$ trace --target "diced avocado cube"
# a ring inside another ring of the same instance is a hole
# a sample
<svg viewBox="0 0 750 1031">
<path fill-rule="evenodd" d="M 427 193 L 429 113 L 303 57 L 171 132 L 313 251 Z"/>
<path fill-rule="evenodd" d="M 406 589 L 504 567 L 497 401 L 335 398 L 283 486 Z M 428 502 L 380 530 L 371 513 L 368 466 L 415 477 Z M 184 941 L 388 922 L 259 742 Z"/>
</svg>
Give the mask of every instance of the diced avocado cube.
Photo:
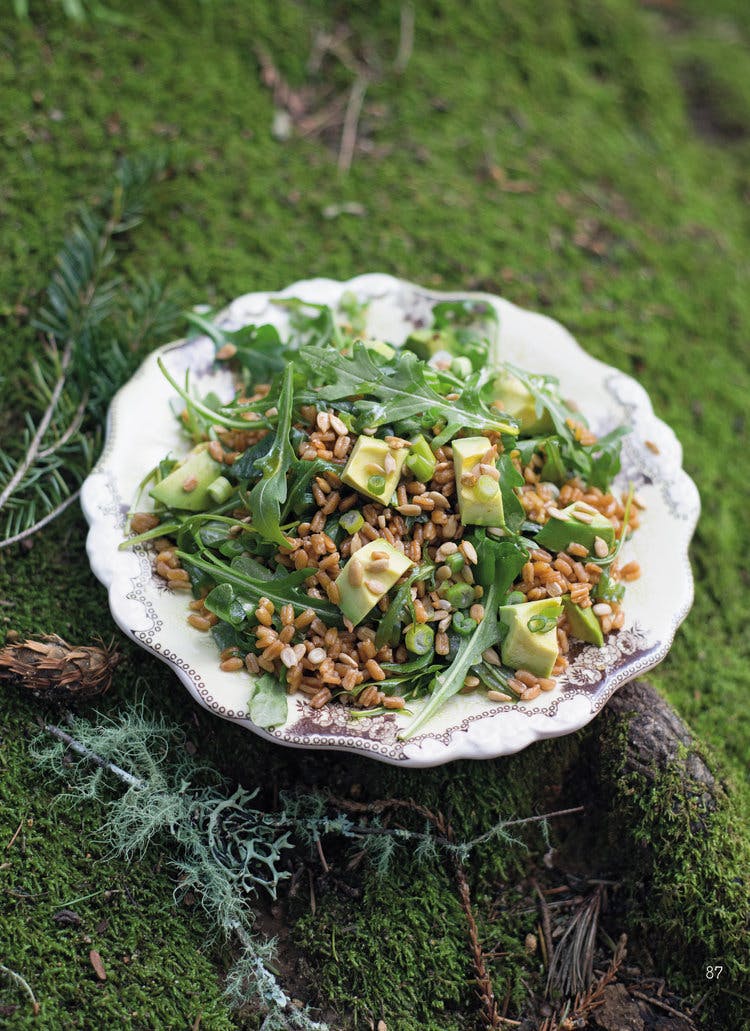
<svg viewBox="0 0 750 1031">
<path fill-rule="evenodd" d="M 456 438 L 452 443 L 453 456 L 461 519 L 464 524 L 472 524 L 486 526 L 502 526 L 505 521 L 502 497 L 498 482 L 488 474 L 481 474 L 478 466 L 482 458 L 491 446 L 489 439 L 484 437 Z M 466 484 L 462 480 L 465 473 L 478 476 L 473 484 Z"/>
<path fill-rule="evenodd" d="M 507 627 L 507 633 L 501 645 L 502 662 L 513 670 L 524 669 L 539 677 L 548 677 L 554 667 L 559 651 L 557 637 L 557 620 L 562 610 L 560 599 L 543 599 L 538 601 L 502 606 L 499 610 L 501 623 Z"/>
<path fill-rule="evenodd" d="M 214 503 L 209 493 L 209 489 L 221 474 L 222 466 L 211 457 L 205 443 L 196 447 L 174 470 L 150 491 L 151 497 L 171 509 L 194 511 L 201 511 L 209 507 Z"/>
<path fill-rule="evenodd" d="M 393 358 L 396 352 L 393 346 L 381 340 L 370 339 L 363 341 L 365 348 L 379 354 L 388 359 Z"/>
<path fill-rule="evenodd" d="M 441 351 L 454 352 L 456 345 L 455 333 L 451 330 L 418 329 L 412 332 L 405 341 L 404 347 L 412 351 L 420 358 L 427 361 Z"/>
<path fill-rule="evenodd" d="M 408 453 L 406 448 L 394 449 L 380 439 L 363 435 L 359 435 L 348 461 L 342 477 L 343 482 L 353 487 L 359 492 L 387 506 L 397 486 L 403 465 Z M 386 459 L 390 455 L 394 466 L 389 473 L 385 469 Z"/>
<path fill-rule="evenodd" d="M 573 636 L 583 641 L 599 647 L 603 646 L 604 640 L 601 626 L 591 607 L 583 608 L 572 601 L 569 595 L 564 595 L 562 599 L 565 613 Z"/>
<path fill-rule="evenodd" d="M 340 599 L 339 606 L 343 614 L 356 626 L 398 580 L 409 567 L 413 565 L 412 561 L 382 538 L 378 538 L 361 548 L 349 559 L 336 581 L 339 591 Z"/>
<path fill-rule="evenodd" d="M 599 537 L 604 541 L 611 553 L 615 544 L 615 536 L 613 523 L 590 506 L 576 502 L 557 513 L 551 513 L 550 518 L 536 537 L 536 541 L 539 546 L 555 551 L 564 551 L 571 542 L 582 545 L 590 551 L 594 550 L 595 539 Z M 580 511 L 582 518 L 576 517 Z"/>
<path fill-rule="evenodd" d="M 537 415 L 535 398 L 526 388 L 520 380 L 509 372 L 503 370 L 495 379 L 493 384 L 496 404 L 501 410 L 514 418 L 518 424 L 520 433 L 531 435 L 545 434 L 554 430 L 554 425 L 548 410 L 544 409 L 541 416 Z"/>
</svg>

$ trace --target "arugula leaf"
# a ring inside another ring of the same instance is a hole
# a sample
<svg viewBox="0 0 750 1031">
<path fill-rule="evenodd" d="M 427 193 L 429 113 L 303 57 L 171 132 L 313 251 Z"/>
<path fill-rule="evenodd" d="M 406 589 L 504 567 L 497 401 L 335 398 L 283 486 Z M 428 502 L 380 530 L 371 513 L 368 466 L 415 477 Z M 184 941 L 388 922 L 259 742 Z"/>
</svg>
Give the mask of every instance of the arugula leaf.
<svg viewBox="0 0 750 1031">
<path fill-rule="evenodd" d="M 561 454 L 560 444 L 557 438 L 553 437 L 548 437 L 541 446 L 545 456 L 545 461 L 541 471 L 541 477 L 546 482 L 551 482 L 560 485 L 564 482 L 567 477 L 567 470 Z"/>
<path fill-rule="evenodd" d="M 520 695 L 508 684 L 510 673 L 501 669 L 484 661 L 472 667 L 471 672 L 478 677 L 487 688 L 500 691 L 508 695 L 515 701 L 520 701 Z"/>
<path fill-rule="evenodd" d="M 562 399 L 559 394 L 559 382 L 555 376 L 531 373 L 508 362 L 503 362 L 503 367 L 519 380 L 535 399 L 536 405 L 536 415 L 540 418 L 545 410 L 549 412 L 556 431 L 562 440 L 574 449 L 580 446 L 576 440 L 572 430 L 566 420 L 576 418 L 576 415 Z"/>
<path fill-rule="evenodd" d="M 288 697 L 285 686 L 272 675 L 266 673 L 253 681 L 248 706 L 248 713 L 252 722 L 261 727 L 269 728 L 283 724 L 287 720 L 288 710 Z"/>
<path fill-rule="evenodd" d="M 495 463 L 500 475 L 499 481 L 506 529 L 513 533 L 519 533 L 525 520 L 525 510 L 513 488 L 523 486 L 524 482 L 523 476 L 518 472 L 508 453 L 501 453 Z"/>
<path fill-rule="evenodd" d="M 375 646 L 379 648 L 386 644 L 392 644 L 397 643 L 400 636 L 400 624 L 403 613 L 407 605 L 411 600 L 411 586 L 415 583 L 425 579 L 432 574 L 434 567 L 431 562 L 418 567 L 410 575 L 398 588 L 388 609 L 384 614 L 379 623 L 375 638 Z"/>
<path fill-rule="evenodd" d="M 478 561 L 475 572 L 479 583 L 487 590 L 492 586 L 496 587 L 497 598 L 502 598 L 528 559 L 528 550 L 523 538 L 496 540 L 486 534 L 473 538 L 478 557 Z"/>
<path fill-rule="evenodd" d="M 328 384 L 317 390 L 317 396 L 329 401 L 360 395 L 377 400 L 356 402 L 357 428 L 373 427 L 395 422 L 429 411 L 439 420 L 468 429 L 513 433 L 517 431 L 515 424 L 502 418 L 498 412 L 494 412 L 480 399 L 478 385 L 482 374 L 474 374 L 466 383 L 458 400 L 448 401 L 427 382 L 426 367 L 410 350 L 397 353 L 391 361 L 382 365 L 376 364 L 363 344 L 356 341 L 352 356 L 332 353 L 329 349 L 307 346 L 300 351 L 307 364 Z"/>
<path fill-rule="evenodd" d="M 431 720 L 447 701 L 461 690 L 466 676 L 471 666 L 480 661 L 482 653 L 497 642 L 499 635 L 497 612 L 498 604 L 498 591 L 496 585 L 492 583 L 484 596 L 485 616 L 470 636 L 462 639 L 452 663 L 436 675 L 430 686 L 432 692 L 425 704 L 412 722 L 398 734 L 399 740 L 407 740 Z"/>
<path fill-rule="evenodd" d="M 232 357 L 241 367 L 246 383 L 255 383 L 268 382 L 284 368 L 286 362 L 285 353 L 287 349 L 283 345 L 277 329 L 272 324 L 254 325 L 246 325 L 235 331 L 226 330 L 198 313 L 189 311 L 184 313 L 188 322 L 198 330 L 212 339 L 218 349 L 230 343 L 237 349 Z"/>
<path fill-rule="evenodd" d="M 289 491 L 282 513 L 282 519 L 284 523 L 291 521 L 294 515 L 299 515 L 304 507 L 308 507 L 314 504 L 312 493 L 307 497 L 308 488 L 313 478 L 327 471 L 341 472 L 341 467 L 322 459 L 296 461 L 292 469 Z"/>
<path fill-rule="evenodd" d="M 434 650 L 430 650 L 424 654 L 406 663 L 390 663 L 384 662 L 380 664 L 384 671 L 397 675 L 399 678 L 404 677 L 408 674 L 422 670 L 431 665 L 434 659 Z"/>
<path fill-rule="evenodd" d="M 620 439 L 631 430 L 627 427 L 619 427 L 591 445 L 583 445 L 577 439 L 567 420 L 580 420 L 580 415 L 574 412 L 559 396 L 558 382 L 555 377 L 530 373 L 506 361 L 504 366 L 517 378 L 535 398 L 538 417 L 546 409 L 551 416 L 559 441 L 549 438 L 541 446 L 545 451 L 547 459 L 544 475 L 556 476 L 565 478 L 567 474 L 566 464 L 571 472 L 578 473 L 590 484 L 606 491 L 620 468 Z"/>
<path fill-rule="evenodd" d="M 621 439 L 631 431 L 628 427 L 618 427 L 600 439 L 588 449 L 591 457 L 591 463 L 588 475 L 588 481 L 591 486 L 597 487 L 606 492 L 621 468 Z"/>
<path fill-rule="evenodd" d="M 228 583 L 222 583 L 213 588 L 204 601 L 205 607 L 225 622 L 234 627 L 238 626 L 245 620 L 247 613 L 242 603 L 236 596 L 232 585 Z"/>
<path fill-rule="evenodd" d="M 366 317 L 370 302 L 366 300 L 360 301 L 352 291 L 345 291 L 340 298 L 338 308 L 340 313 L 346 318 L 347 322 L 343 329 L 351 335 L 364 335 L 366 328 Z"/>
<path fill-rule="evenodd" d="M 294 367 L 289 363 L 285 368 L 278 405 L 278 420 L 275 437 L 267 455 L 258 462 L 263 474 L 248 496 L 247 503 L 252 515 L 252 526 L 265 540 L 283 546 L 288 546 L 289 542 L 280 529 L 281 507 L 287 497 L 287 473 L 295 458 L 289 438 L 292 418 Z"/>
<path fill-rule="evenodd" d="M 272 303 L 289 311 L 293 338 L 299 346 L 306 345 L 340 348 L 344 346 L 345 340 L 336 322 L 333 310 L 327 305 L 304 301 L 298 298 L 273 298 Z M 311 310 L 316 315 L 309 315 Z"/>
<path fill-rule="evenodd" d="M 491 343 L 496 336 L 499 325 L 498 314 L 494 307 L 484 300 L 468 300 L 441 302 L 433 307 L 433 328 L 439 331 L 450 331 L 450 339 L 448 349 L 452 355 L 468 357 L 474 370 L 480 370 L 487 365 Z"/>
<path fill-rule="evenodd" d="M 233 412 L 257 411 L 259 404 L 230 404 L 214 408 L 198 399 L 189 392 L 189 385 L 182 387 L 168 371 L 160 356 L 156 361 L 162 373 L 170 385 L 183 399 L 189 407 L 191 417 L 195 412 L 204 417 L 209 425 L 217 424 L 230 429 L 248 430 L 248 421 L 234 416 Z M 260 417 L 257 421 L 253 423 L 253 428 L 261 428 L 270 426 L 269 419 Z M 259 405 L 267 409 L 272 402 L 266 397 Z"/>
<path fill-rule="evenodd" d="M 212 556 L 203 558 L 196 555 L 177 551 L 181 563 L 187 570 L 205 574 L 217 584 L 226 583 L 231 585 L 238 596 L 257 602 L 262 597 L 268 597 L 278 609 L 289 602 L 297 611 L 311 609 L 329 626 L 341 626 L 341 614 L 339 609 L 328 601 L 308 596 L 300 589 L 300 585 L 316 571 L 311 568 L 297 570 L 281 577 L 268 580 L 255 577 Z"/>
<path fill-rule="evenodd" d="M 232 569 L 244 575 L 250 576 L 257 580 L 266 581 L 274 579 L 273 572 L 249 555 L 243 554 L 232 559 L 231 564 Z"/>
<path fill-rule="evenodd" d="M 229 469 L 232 479 L 245 481 L 254 479 L 262 473 L 261 463 L 269 454 L 275 443 L 277 435 L 276 431 L 270 431 L 265 436 L 245 450 Z"/>
</svg>

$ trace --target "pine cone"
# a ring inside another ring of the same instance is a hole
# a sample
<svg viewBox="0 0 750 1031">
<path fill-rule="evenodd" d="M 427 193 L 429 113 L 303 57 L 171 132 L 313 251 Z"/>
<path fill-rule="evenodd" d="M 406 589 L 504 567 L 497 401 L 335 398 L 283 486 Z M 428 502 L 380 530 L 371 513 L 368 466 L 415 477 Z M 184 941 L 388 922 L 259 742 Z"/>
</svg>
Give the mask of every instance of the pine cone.
<svg viewBox="0 0 750 1031">
<path fill-rule="evenodd" d="M 103 693 L 110 687 L 113 672 L 121 657 L 113 646 L 72 646 L 55 634 L 19 642 L 7 643 L 0 651 L 0 681 L 16 683 L 37 698 L 52 701 L 90 698 Z"/>
</svg>

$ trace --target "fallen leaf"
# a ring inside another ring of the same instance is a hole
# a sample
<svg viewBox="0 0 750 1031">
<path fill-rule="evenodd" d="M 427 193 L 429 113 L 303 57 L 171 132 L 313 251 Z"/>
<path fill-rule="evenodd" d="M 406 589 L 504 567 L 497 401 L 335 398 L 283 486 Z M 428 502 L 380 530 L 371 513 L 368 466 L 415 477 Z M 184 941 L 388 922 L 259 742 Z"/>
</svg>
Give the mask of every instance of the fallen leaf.
<svg viewBox="0 0 750 1031">
<path fill-rule="evenodd" d="M 90 950 L 89 955 L 89 959 L 98 979 L 101 981 L 107 981 L 107 976 L 102 959 L 98 951 L 94 950 Z"/>
</svg>

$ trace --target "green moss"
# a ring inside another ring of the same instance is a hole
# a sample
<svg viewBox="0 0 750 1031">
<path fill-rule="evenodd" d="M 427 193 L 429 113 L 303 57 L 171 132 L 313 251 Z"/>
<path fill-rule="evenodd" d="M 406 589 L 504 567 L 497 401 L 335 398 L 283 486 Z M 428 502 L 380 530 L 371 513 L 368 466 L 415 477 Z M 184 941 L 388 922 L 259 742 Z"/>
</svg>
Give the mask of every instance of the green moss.
<svg viewBox="0 0 750 1031">
<path fill-rule="evenodd" d="M 408 860 L 399 860 L 385 878 L 368 877 L 360 900 L 335 897 L 320 900 L 322 909 L 301 915 L 295 932 L 299 943 L 308 953 L 320 999 L 343 1002 L 344 1019 L 355 1027 L 366 1026 L 367 1018 L 410 1031 L 432 1028 L 457 1030 L 472 1027 L 471 969 L 463 914 L 445 871 L 422 867 Z"/>
<path fill-rule="evenodd" d="M 271 139 L 272 96 L 260 83 L 253 47 L 265 47 L 295 88 L 308 81 L 307 59 L 315 30 L 334 20 L 328 3 L 138 3 L 126 5 L 131 27 L 116 31 L 96 20 L 79 27 L 48 4 L 28 24 L 0 14 L 0 129 L 2 136 L 0 303 L 4 373 L 0 431 L 9 442 L 25 408 L 24 369 L 37 342 L 22 308 L 34 307 L 73 208 L 107 182 L 117 153 L 168 144 L 173 175 L 159 189 L 157 210 L 134 238 L 127 268 L 181 285 L 189 302 L 220 302 L 248 290 L 276 288 L 314 274 L 343 277 L 378 268 L 437 287 L 488 289 L 563 320 L 594 355 L 637 375 L 683 443 L 686 467 L 701 485 L 705 513 L 691 551 L 699 585 L 694 608 L 655 680 L 731 770 L 740 787 L 709 825 L 709 856 L 723 870 L 715 885 L 688 818 L 652 824 L 637 794 L 622 795 L 633 856 L 642 856 L 639 833 L 676 858 L 656 881 L 665 899 L 654 911 L 669 928 L 686 925 L 673 896 L 714 951 L 706 916 L 718 905 L 719 926 L 734 935 L 723 872 L 738 869 L 719 846 L 725 821 L 746 841 L 750 660 L 745 623 L 747 585 L 735 557 L 747 552 L 746 496 L 750 373 L 744 344 L 750 335 L 746 136 L 749 130 L 744 48 L 750 29 L 746 4 L 725 0 L 708 14 L 697 0 L 669 18 L 625 1 L 559 4 L 432 1 L 418 6 L 414 54 L 404 75 L 371 85 L 361 127 L 370 150 L 358 154 L 349 177 L 335 176 L 335 146 L 295 137 L 283 144 Z M 213 954 L 204 952 L 205 926 L 187 911 L 171 908 L 171 882 L 154 855 L 139 863 L 90 863 L 98 812 L 84 809 L 75 823 L 51 809 L 58 785 L 42 783 L 28 763 L 24 729 L 39 710 L 6 691 L 0 699 L 5 841 L 22 818 L 34 818 L 25 855 L 9 849 L 14 890 L 48 891 L 56 903 L 110 885 L 129 885 L 140 907 L 98 897 L 81 904 L 84 929 L 51 925 L 46 898 L 23 903 L 0 923 L 0 949 L 37 989 L 51 1021 L 91 1023 L 101 1004 L 111 1026 L 148 1025 L 147 999 L 164 1025 L 181 1026 L 203 1009 L 202 1027 L 225 1027 Z M 293 783 L 360 784 L 370 798 L 390 793 L 449 808 L 460 837 L 481 833 L 501 814 L 526 814 L 549 802 L 580 741 L 551 742 L 509 762 L 404 773 L 363 761 L 281 751 L 198 712 L 172 676 L 147 654 L 124 644 L 124 658 L 103 711 L 133 697 L 142 676 L 150 699 L 189 728 L 201 755 L 272 792 Z M 113 634 L 105 597 L 84 563 L 84 521 L 72 512 L 40 536 L 30 553 L 0 554 L 0 619 L 22 632 L 54 630 L 79 641 Z M 321 957 L 327 1002 L 376 1012 L 385 964 L 373 943 L 399 913 L 421 942 L 429 942 L 429 925 L 408 885 L 390 898 L 371 872 L 365 872 L 358 928 L 341 946 L 351 965 L 359 948 L 374 959 L 349 974 L 326 953 L 339 904 L 332 893 L 301 926 L 309 955 Z M 395 993 L 393 1006 L 415 1005 L 426 1026 L 459 1026 L 458 999 L 472 1011 L 460 916 L 445 873 L 421 871 L 418 882 L 447 932 L 438 1003 L 416 979 Z M 490 927 L 483 923 L 496 887 L 524 870 L 525 851 L 500 843 L 479 849 L 468 865 L 483 936 L 502 935 L 514 1005 L 520 991 L 522 922 Z M 354 43 L 386 57 L 395 51 L 400 2 L 336 9 L 351 21 Z M 682 77 L 696 66 L 721 105 L 716 117 L 735 137 L 695 131 Z M 126 966 L 90 928 L 110 912 L 123 940 L 140 954 Z M 84 932 L 99 946 L 112 979 L 100 987 L 91 981 Z M 365 217 L 325 218 L 326 206 L 344 200 L 363 204 Z M 424 969 L 403 938 L 392 942 L 400 961 Z M 503 177 L 525 182 L 527 192 L 507 192 Z M 331 80 L 346 90 L 350 75 L 337 67 Z M 620 832 L 622 814 L 611 810 L 606 821 Z M 690 956 L 682 950 L 678 965 L 687 978 Z M 175 955 L 185 973 L 175 979 Z"/>
<path fill-rule="evenodd" d="M 711 993 L 707 1002 L 713 1026 L 742 1026 L 750 996 L 750 961 L 746 946 L 750 920 L 750 893 L 746 874 L 750 860 L 750 839 L 737 817 L 733 780 L 717 783 L 715 797 L 707 804 L 704 786 L 686 777 L 690 757 L 685 749 L 668 768 L 648 778 L 626 765 L 627 717 L 620 722 L 608 721 L 608 728 L 600 740 L 598 753 L 602 795 L 610 815 L 607 825 L 613 868 L 621 873 L 629 890 L 628 922 L 638 941 L 647 942 L 649 953 L 675 989 L 692 996 L 700 983 Z M 707 977 L 709 967 L 724 967 L 720 978 Z M 691 750 L 698 756 L 702 747 L 697 742 Z"/>
</svg>

